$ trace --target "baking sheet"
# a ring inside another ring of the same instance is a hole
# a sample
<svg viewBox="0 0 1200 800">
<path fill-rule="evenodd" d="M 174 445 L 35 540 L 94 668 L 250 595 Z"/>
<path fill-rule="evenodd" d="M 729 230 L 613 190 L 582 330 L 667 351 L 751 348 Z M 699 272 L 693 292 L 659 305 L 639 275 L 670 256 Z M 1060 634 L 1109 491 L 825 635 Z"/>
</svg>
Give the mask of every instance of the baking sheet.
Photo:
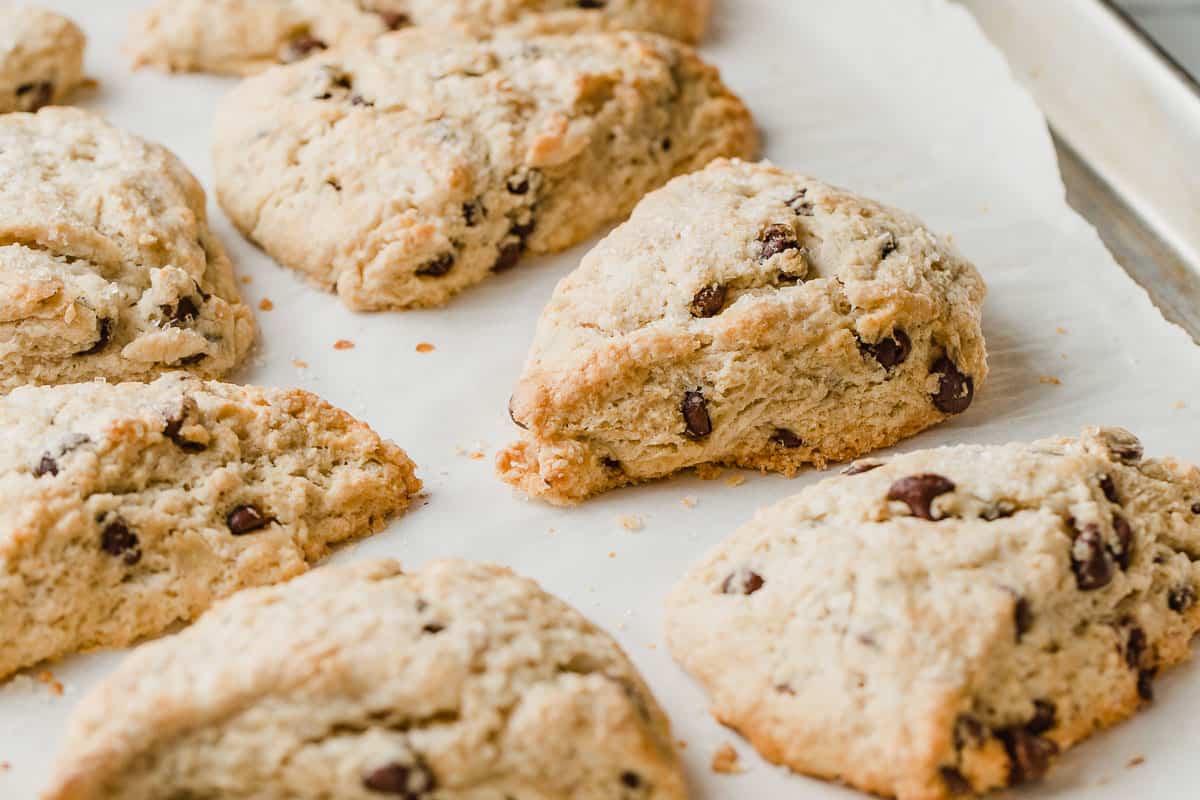
<svg viewBox="0 0 1200 800">
<path fill-rule="evenodd" d="M 1141 290 L 1114 262 L 1093 230 L 1066 205 L 1049 135 L 1033 102 L 964 9 L 939 0 L 719 0 L 717 25 L 704 49 L 758 114 L 772 160 L 917 211 L 936 230 L 950 232 L 991 284 L 985 319 L 993 373 L 968 413 L 901 446 L 906 449 L 960 442 L 995 442 L 1077 431 L 1085 423 L 1120 424 L 1141 434 L 1149 452 L 1199 459 L 1200 353 L 1181 330 L 1165 322 Z M 671 662 L 661 639 L 661 599 L 688 564 L 764 506 L 824 476 L 814 472 L 793 480 L 744 472 L 744 485 L 686 477 L 609 494 L 572 511 L 556 510 L 518 497 L 491 475 L 494 450 L 515 436 L 505 409 L 542 304 L 587 247 L 552 258 L 535 259 L 463 295 L 444 310 L 357 316 L 295 279 L 238 237 L 214 207 L 214 225 L 233 251 L 250 302 L 272 299 L 276 310 L 258 313 L 264 339 L 254 364 L 239 377 L 248 381 L 310 389 L 363 417 L 412 454 L 429 489 L 429 502 L 371 540 L 337 555 L 341 561 L 388 555 L 414 565 L 436 556 L 462 556 L 508 564 L 571 602 L 619 638 L 643 671 L 672 719 L 696 798 L 846 798 L 859 795 L 768 766 L 706 715 L 704 694 Z M 1158 702 L 1137 719 L 1073 751 L 1044 784 L 1018 793 L 1025 798 L 1194 798 L 1200 770 L 1194 751 L 1200 732 L 1200 668 L 1184 666 L 1158 682 Z M 211 188 L 208 142 L 213 105 L 232 84 L 224 79 L 128 72 L 118 50 L 128 12 L 139 2 L 45 1 L 81 20 L 92 39 L 88 65 L 102 85 L 84 101 L 123 126 L 173 147 Z M 0 798 L 32 798 L 41 787 L 73 703 L 120 658 L 116 653 L 67 660 L 52 667 L 64 694 L 34 680 L 17 679 L 0 692 Z M 715 748 L 733 742 L 748 770 L 740 776 L 716 775 L 708 766 Z M 643 530 L 630 533 L 617 520 L 629 514 L 644 520 Z M 334 351 L 338 338 L 354 341 L 355 349 Z M 415 351 L 422 341 L 436 346 L 430 354 Z M 699 501 L 691 510 L 680 503 L 688 495 Z M 1137 755 L 1146 765 L 1126 766 Z"/>
</svg>

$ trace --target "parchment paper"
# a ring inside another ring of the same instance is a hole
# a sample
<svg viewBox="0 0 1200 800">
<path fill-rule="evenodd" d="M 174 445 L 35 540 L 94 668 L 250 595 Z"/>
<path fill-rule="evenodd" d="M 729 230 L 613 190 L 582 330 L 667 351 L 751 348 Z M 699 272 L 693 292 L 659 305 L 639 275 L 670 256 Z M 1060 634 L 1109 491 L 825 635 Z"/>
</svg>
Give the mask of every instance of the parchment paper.
<svg viewBox="0 0 1200 800">
<path fill-rule="evenodd" d="M 985 318 L 993 375 L 967 414 L 902 445 L 903 450 L 959 442 L 999 442 L 1077 431 L 1086 423 L 1122 424 L 1143 436 L 1148 452 L 1199 459 L 1200 355 L 1183 332 L 1167 324 L 1101 245 L 1096 233 L 1067 207 L 1048 133 L 1037 109 L 964 9 L 938 0 L 718 0 L 718 20 L 704 50 L 757 113 L 772 160 L 910 209 L 958 242 L 991 285 Z M 686 566 L 764 506 L 824 476 L 813 472 L 793 480 L 744 472 L 744 486 L 686 477 L 610 494 L 573 511 L 559 511 L 518 497 L 492 475 L 493 452 L 515 434 L 505 410 L 538 314 L 556 282 L 576 264 L 586 246 L 554 258 L 535 259 L 468 292 L 442 310 L 366 316 L 349 313 L 334 298 L 310 289 L 242 240 L 213 205 L 214 226 L 230 246 L 250 301 L 271 298 L 276 310 L 257 314 L 263 331 L 260 354 L 240 380 L 310 389 L 360 415 L 411 453 L 429 490 L 429 501 L 372 540 L 337 555 L 339 562 L 388 554 L 414 566 L 436 556 L 460 556 L 509 564 L 571 602 L 619 638 L 643 671 L 674 722 L 696 798 L 851 798 L 856 794 L 771 767 L 707 715 L 704 695 L 670 660 L 661 641 L 661 599 Z M 1018 793 L 1025 798 L 1194 798 L 1200 785 L 1200 668 L 1185 666 L 1158 682 L 1158 702 L 1138 718 L 1074 751 L 1042 786 Z M 232 83 L 225 79 L 129 72 L 118 48 L 133 1 L 63 0 L 45 3 L 77 17 L 91 37 L 88 65 L 101 87 L 82 101 L 130 130 L 173 147 L 211 189 L 208 143 L 213 106 Z M 52 668 L 66 690 L 60 697 L 36 681 L 16 680 L 0 693 L 0 799 L 31 799 L 43 785 L 72 705 L 119 660 L 119 653 L 70 659 Z M 732 741 L 748 771 L 740 776 L 715 775 L 708 765 L 716 747 Z M 630 533 L 617 522 L 622 515 L 641 516 L 645 529 Z M 333 351 L 337 339 L 353 340 L 354 350 Z M 415 352 L 422 341 L 436 345 L 433 353 Z M 699 499 L 690 511 L 680 503 L 686 495 Z M 1145 766 L 1127 767 L 1134 756 L 1145 756 Z"/>
</svg>

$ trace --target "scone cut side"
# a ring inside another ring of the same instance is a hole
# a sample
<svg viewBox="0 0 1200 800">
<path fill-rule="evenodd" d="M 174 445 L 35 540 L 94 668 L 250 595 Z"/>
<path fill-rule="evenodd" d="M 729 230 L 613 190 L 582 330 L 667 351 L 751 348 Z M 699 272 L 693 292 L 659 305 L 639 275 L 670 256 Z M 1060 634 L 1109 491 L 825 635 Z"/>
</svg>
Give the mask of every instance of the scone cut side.
<svg viewBox="0 0 1200 800">
<path fill-rule="evenodd" d="M 506 568 L 442 560 L 405 573 L 393 560 L 323 568 L 283 585 L 243 592 L 220 604 L 184 633 L 141 647 L 79 705 L 44 800 L 147 800 L 168 796 L 220 797 L 235 800 L 419 798 L 537 797 L 549 800 L 682 800 L 688 795 L 667 718 L 619 644 L 572 608 Z"/>
<path fill-rule="evenodd" d="M 366 47 L 377 37 L 403 29 L 452 30 L 483 39 L 503 29 L 517 35 L 553 34 L 627 30 L 657 33 L 694 43 L 702 37 L 711 15 L 711 0 L 614 0 L 592 4 L 577 0 L 545 0 L 535 5 L 523 0 L 376 0 L 364 3 L 354 0 L 162 0 L 131 18 L 125 49 L 134 66 L 174 72 L 200 71 L 244 76 L 256 74 L 274 65 L 296 63 L 335 48 Z"/>
<path fill-rule="evenodd" d="M 716 463 L 793 474 L 799 467 L 848 460 L 885 447 L 966 410 L 988 375 L 981 321 L 986 286 L 974 266 L 910 215 L 769 164 L 720 160 L 651 194 L 558 285 L 539 322 L 529 356 L 508 408 L 522 438 L 497 455 L 497 472 L 503 480 L 534 497 L 565 506 L 623 485 L 655 479 L 689 467 Z"/>
<path fill-rule="evenodd" d="M 0 16 L 6 28 L 0 48 L 0 114 L 15 112 L 35 112 L 44 107 L 61 103 L 84 82 L 83 65 L 86 36 L 74 22 L 59 14 L 24 3 L 0 2 Z"/>
<path fill-rule="evenodd" d="M 22 385 L 73 383 L 101 377 L 114 381 L 151 380 L 165 372 L 182 369 L 213 379 L 227 374 L 243 360 L 253 344 L 256 330 L 251 310 L 240 299 L 229 257 L 208 226 L 203 188 L 170 151 L 115 128 L 96 114 L 76 109 L 48 108 L 36 114 L 0 115 L 0 394 Z"/>
<path fill-rule="evenodd" d="M 232 386 L 174 372 L 149 384 L 96 382 L 66 386 L 17 389 L 0 403 L 0 538 L 0 676 L 72 652 L 127 645 L 197 616 L 216 600 L 244 587 L 272 583 L 300 574 L 335 546 L 376 532 L 409 504 L 422 487 L 406 454 L 362 423 L 305 391 Z"/>
<path fill-rule="evenodd" d="M 496 38 L 484 43 L 453 34 L 413 30 L 386 35 L 364 49 L 333 51 L 246 81 L 230 94 L 218 113 L 214 154 L 218 200 L 239 229 L 279 262 L 359 311 L 440 306 L 461 290 L 518 265 L 525 255 L 563 251 L 626 215 L 645 193 L 720 156 L 753 156 L 758 135 L 747 108 L 690 48 L 657 35 L 628 33 Z"/>
<path fill-rule="evenodd" d="M 1130 716 L 1153 699 L 1153 678 L 1190 657 L 1189 645 L 1200 625 L 1200 469 L 1174 460 L 1144 458 L 1140 441 L 1122 428 L 1091 428 L 1078 437 L 1000 446 L 963 446 L 911 453 L 885 461 L 865 461 L 766 510 L 689 571 L 668 599 L 667 638 L 674 657 L 708 690 L 716 719 L 740 732 L 768 759 L 802 772 L 901 800 L 935 800 L 971 796 L 1043 777 L 1060 754 L 1087 737 Z"/>
</svg>

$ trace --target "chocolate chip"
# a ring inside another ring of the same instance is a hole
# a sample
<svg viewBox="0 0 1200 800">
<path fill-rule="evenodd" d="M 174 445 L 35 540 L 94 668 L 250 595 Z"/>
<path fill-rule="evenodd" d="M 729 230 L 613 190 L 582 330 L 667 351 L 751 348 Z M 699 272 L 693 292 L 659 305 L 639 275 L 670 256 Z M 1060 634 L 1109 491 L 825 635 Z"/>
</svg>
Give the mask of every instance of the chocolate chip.
<svg viewBox="0 0 1200 800">
<path fill-rule="evenodd" d="M 445 630 L 444 626 L 438 623 L 428 623 L 422 627 L 422 631 L 427 634 L 435 635 Z"/>
<path fill-rule="evenodd" d="M 176 445 L 186 452 L 196 453 L 204 451 L 208 448 L 205 444 L 188 440 L 182 437 L 181 433 L 185 420 L 185 411 L 181 410 L 167 417 L 164 424 L 163 434 Z"/>
<path fill-rule="evenodd" d="M 712 431 L 711 419 L 707 407 L 707 403 L 700 389 L 692 391 L 687 391 L 681 404 L 681 412 L 686 425 L 686 433 L 689 438 L 702 439 L 710 435 Z"/>
<path fill-rule="evenodd" d="M 789 429 L 781 428 L 776 428 L 770 437 L 770 441 L 776 445 L 788 449 L 797 449 L 804 445 L 803 439 Z"/>
<path fill-rule="evenodd" d="M 800 245 L 791 226 L 780 224 L 772 224 L 763 231 L 759 239 L 762 245 L 759 261 L 764 262 L 781 253 L 800 249 Z"/>
<path fill-rule="evenodd" d="M 944 766 L 939 769 L 942 780 L 945 785 L 948 792 L 952 797 L 969 795 L 973 793 L 973 788 L 971 784 L 959 770 L 953 767 Z"/>
<path fill-rule="evenodd" d="M 898 245 L 893 235 L 889 234 L 887 240 L 882 244 L 880 255 L 880 261 L 885 260 L 898 249 Z"/>
<path fill-rule="evenodd" d="M 1128 666 L 1132 669 L 1137 669 L 1141 666 L 1142 657 L 1146 649 L 1147 639 L 1145 632 L 1141 627 L 1133 627 L 1128 634 L 1125 649 L 1125 660 Z"/>
<path fill-rule="evenodd" d="M 1013 614 L 1016 633 L 1016 639 L 1019 643 L 1023 637 L 1034 625 L 1034 615 L 1029 602 L 1026 597 L 1018 597 L 1014 605 L 1014 609 Z"/>
<path fill-rule="evenodd" d="M 401 12 L 383 11 L 374 12 L 381 18 L 385 26 L 391 31 L 395 31 L 408 26 L 412 25 L 412 19 L 406 14 Z"/>
<path fill-rule="evenodd" d="M 622 471 L 623 467 L 620 461 L 611 457 L 605 456 L 600 459 L 601 464 L 607 469 L 613 471 Z"/>
<path fill-rule="evenodd" d="M 709 318 L 718 314 L 724 306 L 727 294 L 727 288 L 721 284 L 716 284 L 699 289 L 694 296 L 691 303 L 691 315 L 698 318 Z"/>
<path fill-rule="evenodd" d="M 1122 570 L 1128 569 L 1132 560 L 1133 552 L 1133 532 L 1128 522 L 1121 515 L 1113 515 L 1113 526 L 1120 548 L 1113 554 Z"/>
<path fill-rule="evenodd" d="M 456 262 L 456 256 L 452 253 L 445 253 L 419 267 L 416 271 L 416 275 L 423 277 L 440 277 L 445 275 L 452 269 Z"/>
<path fill-rule="evenodd" d="M 1108 585 L 1111 581 L 1116 570 L 1116 565 L 1109 551 L 1105 546 L 1098 525 L 1089 525 L 1076 537 L 1071 550 L 1072 567 L 1076 577 L 1078 589 L 1085 591 L 1096 590 Z"/>
<path fill-rule="evenodd" d="M 1194 502 L 1191 507 L 1191 511 L 1193 514 L 1200 515 L 1200 502 Z"/>
<path fill-rule="evenodd" d="M 1033 734 L 1041 734 L 1053 728 L 1056 723 L 1056 706 L 1050 701 L 1038 699 L 1034 701 L 1034 716 L 1025 724 L 1025 730 Z"/>
<path fill-rule="evenodd" d="M 54 95 L 54 86 L 52 82 L 44 81 L 21 84 L 16 90 L 18 110 L 25 112 L 35 112 L 51 103 Z"/>
<path fill-rule="evenodd" d="M 327 44 L 321 40 L 308 34 L 302 34 L 289 41 L 284 48 L 280 59 L 285 63 L 293 63 L 301 60 L 318 51 L 327 50 Z"/>
<path fill-rule="evenodd" d="M 898 480 L 890 486 L 887 496 L 888 501 L 898 501 L 906 503 L 914 516 L 924 520 L 935 521 L 941 518 L 935 518 L 932 513 L 932 503 L 937 497 L 955 490 L 955 484 L 942 476 L 934 474 L 922 474 Z"/>
<path fill-rule="evenodd" d="M 517 265 L 521 259 L 525 251 L 525 244 L 521 241 L 517 241 L 501 246 L 496 260 L 491 268 L 492 272 L 503 272 L 511 269 Z"/>
<path fill-rule="evenodd" d="M 462 203 L 462 217 L 467 223 L 467 228 L 473 228 L 479 224 L 479 220 L 487 216 L 487 210 L 481 200 L 473 200 L 468 203 Z"/>
<path fill-rule="evenodd" d="M 1147 702 L 1151 702 L 1154 698 L 1153 681 L 1157 674 L 1157 669 L 1152 668 L 1139 671 L 1137 682 L 1137 691 L 1140 698 Z"/>
<path fill-rule="evenodd" d="M 863 462 L 856 462 L 845 468 L 842 472 L 843 475 L 852 476 L 861 474 L 875 470 L 883 466 L 880 462 L 861 461 Z"/>
<path fill-rule="evenodd" d="M 1126 463 L 1137 463 L 1143 458 L 1144 452 L 1143 446 L 1139 439 L 1128 431 L 1117 428 L 1109 428 L 1101 431 L 1101 437 L 1111 454 L 1120 461 Z"/>
<path fill-rule="evenodd" d="M 882 366 L 886 369 L 890 369 L 905 362 L 910 355 L 912 347 L 910 337 L 901 329 L 895 329 L 890 337 L 885 337 L 872 344 L 860 341 L 859 347 L 862 352 L 871 356 Z"/>
<path fill-rule="evenodd" d="M 981 722 L 969 714 L 961 714 L 956 718 L 954 730 L 954 741 L 956 750 L 960 750 L 969 745 L 977 747 L 982 745 L 986 739 L 985 729 Z"/>
<path fill-rule="evenodd" d="M 200 363 L 208 357 L 208 354 L 204 352 L 200 352 L 180 359 L 174 364 L 177 366 L 191 366 Z"/>
<path fill-rule="evenodd" d="M 95 354 L 104 349 L 109 343 L 111 339 L 113 323 L 111 319 L 105 318 L 101 318 L 98 322 L 97 338 L 92 346 L 82 351 L 77 352 L 73 355 L 79 356 L 83 356 Z"/>
<path fill-rule="evenodd" d="M 734 594 L 751 595 L 760 590 L 766 583 L 760 574 L 750 570 L 742 570 L 730 574 L 722 583 L 722 593 L 727 594 Z"/>
<path fill-rule="evenodd" d="M 510 399 L 508 405 L 508 410 L 510 418 L 516 426 L 524 430 L 528 430 L 528 426 L 523 423 L 516 418 L 512 406 L 513 399 L 510 395 Z"/>
<path fill-rule="evenodd" d="M 227 516 L 226 521 L 231 533 L 236 536 L 244 535 L 264 528 L 272 521 L 253 505 L 240 505 L 233 509 Z"/>
<path fill-rule="evenodd" d="M 1104 495 L 1108 501 L 1116 504 L 1120 504 L 1119 497 L 1112 479 L 1110 475 L 1105 474 L 1100 477 L 1099 481 L 1099 485 Z"/>
<path fill-rule="evenodd" d="M 931 369 L 931 374 L 938 376 L 938 388 L 931 401 L 938 410 L 948 414 L 957 414 L 966 411 L 972 403 L 974 390 L 973 379 L 960 371 L 953 361 L 945 356 L 937 360 Z"/>
<path fill-rule="evenodd" d="M 1167 600 L 1169 609 L 1177 613 L 1183 613 L 1190 609 L 1195 603 L 1197 599 L 1197 594 L 1195 588 L 1190 585 L 1183 585 L 1170 590 Z"/>
<path fill-rule="evenodd" d="M 436 780 L 426 765 L 419 758 L 411 765 L 393 763 L 382 766 L 366 774 L 362 780 L 363 786 L 369 790 L 385 794 L 397 795 L 407 800 L 420 800 L 436 789 Z"/>
<path fill-rule="evenodd" d="M 1059 751 L 1057 744 L 1050 740 L 1029 732 L 1023 728 L 1017 727 L 998 731 L 997 735 L 1003 744 L 1010 759 L 1009 785 L 1040 779 L 1045 775 L 1049 768 L 1051 760 Z"/>
<path fill-rule="evenodd" d="M 511 194 L 518 195 L 523 195 L 527 194 L 530 188 L 530 182 L 528 176 L 510 176 L 506 182 L 506 188 Z"/>
<path fill-rule="evenodd" d="M 46 475 L 57 476 L 59 472 L 59 467 L 57 462 L 48 451 L 42 454 L 38 463 L 35 467 L 33 471 L 34 476 L 38 478 L 42 477 Z"/>
<path fill-rule="evenodd" d="M 373 107 L 374 105 L 373 101 L 368 100 L 361 95 L 356 93 L 351 96 L 350 101 L 352 106 Z"/>
<path fill-rule="evenodd" d="M 628 788 L 633 789 L 639 788 L 642 784 L 642 779 L 637 773 L 630 771 L 625 771 L 621 773 L 620 778 L 621 783 Z M 592 6 L 596 7 L 600 6 Z"/>
<path fill-rule="evenodd" d="M 802 188 L 790 199 L 785 204 L 798 216 L 814 216 L 814 204 L 806 199 L 807 193 L 807 189 Z"/>
<path fill-rule="evenodd" d="M 511 226 L 509 231 L 510 235 L 515 236 L 524 243 L 536 228 L 536 220 L 531 218 L 527 223 L 518 223 L 514 222 Z"/>
<path fill-rule="evenodd" d="M 664 152 L 669 152 L 673 145 L 671 137 L 664 137 L 661 141 L 660 145 Z"/>
<path fill-rule="evenodd" d="M 116 519 L 106 525 L 101 536 L 101 547 L 103 551 L 113 556 L 122 556 L 124 561 L 128 565 L 133 565 L 141 561 L 142 555 L 137 535 L 130 530 L 123 520 Z"/>
</svg>

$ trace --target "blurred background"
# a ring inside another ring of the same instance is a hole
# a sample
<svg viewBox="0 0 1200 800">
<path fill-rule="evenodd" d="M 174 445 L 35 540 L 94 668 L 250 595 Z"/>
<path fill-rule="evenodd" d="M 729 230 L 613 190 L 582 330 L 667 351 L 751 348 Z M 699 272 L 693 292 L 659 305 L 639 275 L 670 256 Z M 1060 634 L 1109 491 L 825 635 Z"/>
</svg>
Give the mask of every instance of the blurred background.
<svg viewBox="0 0 1200 800">
<path fill-rule="evenodd" d="M 1118 4 L 1170 54 L 1195 77 L 1200 77 L 1200 0 L 1118 0 Z"/>
</svg>

